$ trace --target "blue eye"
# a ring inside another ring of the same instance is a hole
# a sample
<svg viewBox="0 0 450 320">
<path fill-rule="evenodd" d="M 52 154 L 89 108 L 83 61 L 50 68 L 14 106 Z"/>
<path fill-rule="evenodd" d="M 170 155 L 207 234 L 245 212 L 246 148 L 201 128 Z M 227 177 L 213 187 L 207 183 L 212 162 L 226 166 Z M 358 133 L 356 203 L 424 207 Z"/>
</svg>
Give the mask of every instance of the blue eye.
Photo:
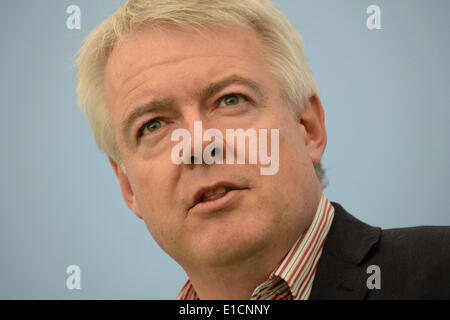
<svg viewBox="0 0 450 320">
<path fill-rule="evenodd" d="M 245 97 L 239 94 L 230 94 L 221 99 L 221 103 L 220 106 L 222 106 L 222 102 L 225 103 L 225 106 L 233 106 L 238 104 L 241 102 L 246 100 Z"/>
<path fill-rule="evenodd" d="M 142 134 L 151 133 L 156 131 L 162 127 L 165 123 L 166 122 L 160 119 L 154 119 L 152 120 L 151 120 L 144 125 L 142 129 Z"/>
</svg>

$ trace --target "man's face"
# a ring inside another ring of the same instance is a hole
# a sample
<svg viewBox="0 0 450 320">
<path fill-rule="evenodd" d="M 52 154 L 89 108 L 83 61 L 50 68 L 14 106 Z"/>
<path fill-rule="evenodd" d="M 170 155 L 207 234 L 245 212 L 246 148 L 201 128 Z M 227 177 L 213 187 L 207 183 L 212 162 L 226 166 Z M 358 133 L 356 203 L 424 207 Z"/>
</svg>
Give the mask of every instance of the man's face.
<svg viewBox="0 0 450 320">
<path fill-rule="evenodd" d="M 105 73 L 105 99 L 123 164 L 122 168 L 114 164 L 126 203 L 146 224 L 153 237 L 162 248 L 185 268 L 204 266 L 226 265 L 290 246 L 313 218 L 320 196 L 320 185 L 315 175 L 313 164 L 319 161 L 311 155 L 315 152 L 308 148 L 308 128 L 292 115 L 268 67 L 266 51 L 253 32 L 238 28 L 225 28 L 213 27 L 201 34 L 172 28 L 160 30 L 143 29 L 126 37 L 112 52 Z M 183 128 L 188 130 L 194 140 L 194 120 L 202 121 L 203 129 L 216 128 L 222 132 L 225 140 L 225 129 L 269 129 L 279 129 L 279 171 L 273 175 L 260 175 L 261 164 L 174 164 L 171 157 L 172 148 L 179 142 L 171 141 L 171 133 L 176 129 Z M 225 186 L 227 192 L 210 199 L 204 191 L 213 186 Z M 231 78 L 249 81 L 226 81 Z"/>
</svg>

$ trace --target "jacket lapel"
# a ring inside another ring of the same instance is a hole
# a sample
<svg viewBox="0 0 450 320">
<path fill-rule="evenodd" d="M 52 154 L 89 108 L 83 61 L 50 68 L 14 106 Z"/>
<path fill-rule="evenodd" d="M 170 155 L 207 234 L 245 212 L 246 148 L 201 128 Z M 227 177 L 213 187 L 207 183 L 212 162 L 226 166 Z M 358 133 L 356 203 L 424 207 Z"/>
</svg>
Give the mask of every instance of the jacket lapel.
<svg viewBox="0 0 450 320">
<path fill-rule="evenodd" d="M 366 283 L 367 279 L 370 275 L 366 273 L 366 269 L 363 264 L 365 259 L 369 256 L 371 250 L 375 248 L 380 239 L 381 229 L 367 225 L 349 214 L 339 203 L 332 202 L 335 212 L 331 228 L 327 236 L 314 279 L 310 299 L 364 299 L 368 293 L 368 289 Z"/>
</svg>

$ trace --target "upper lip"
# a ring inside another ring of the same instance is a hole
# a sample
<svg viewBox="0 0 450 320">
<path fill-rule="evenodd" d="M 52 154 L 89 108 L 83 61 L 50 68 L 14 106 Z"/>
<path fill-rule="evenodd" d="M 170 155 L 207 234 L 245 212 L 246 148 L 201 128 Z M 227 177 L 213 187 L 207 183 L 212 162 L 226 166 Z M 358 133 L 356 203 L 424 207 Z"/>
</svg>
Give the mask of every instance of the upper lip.
<svg viewBox="0 0 450 320">
<path fill-rule="evenodd" d="M 194 195 L 191 206 L 190 208 L 191 208 L 198 204 L 202 199 L 203 195 L 209 191 L 211 191 L 219 187 L 224 187 L 231 190 L 238 190 L 247 189 L 244 187 L 242 187 L 235 184 L 231 182 L 221 181 L 209 186 L 202 187 L 199 189 L 197 191 Z"/>
</svg>

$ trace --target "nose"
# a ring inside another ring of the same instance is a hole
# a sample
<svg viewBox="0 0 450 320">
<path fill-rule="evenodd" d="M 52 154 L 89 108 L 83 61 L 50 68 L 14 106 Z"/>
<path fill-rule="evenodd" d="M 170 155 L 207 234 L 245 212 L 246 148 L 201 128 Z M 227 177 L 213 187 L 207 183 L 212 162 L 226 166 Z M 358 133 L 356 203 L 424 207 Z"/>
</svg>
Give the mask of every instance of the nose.
<svg viewBox="0 0 450 320">
<path fill-rule="evenodd" d="M 214 138 L 207 134 L 204 134 L 208 127 L 205 127 L 204 123 L 202 119 L 196 119 L 190 121 L 186 124 L 186 128 L 190 134 L 191 138 L 190 145 L 190 154 L 186 154 L 189 158 L 185 159 L 184 163 L 193 164 L 212 164 L 208 159 L 219 157 L 221 156 L 221 152 L 218 141 Z M 218 129 L 210 128 L 216 130 Z"/>
<path fill-rule="evenodd" d="M 184 147 L 181 155 L 182 159 L 182 163 L 191 165 L 198 164 L 212 164 L 211 158 L 221 157 L 220 143 L 216 142 L 216 137 L 212 138 L 208 131 L 206 132 L 212 122 L 201 114 L 201 112 L 197 112 L 195 107 L 189 109 L 190 112 L 186 112 L 183 116 L 183 129 L 187 131 L 187 135 L 189 138 L 185 149 Z M 210 128 L 215 131 L 216 129 Z"/>
<path fill-rule="evenodd" d="M 192 155 L 191 156 L 188 163 L 191 164 L 200 164 L 204 162 L 207 164 L 212 164 L 207 162 L 204 158 L 208 156 L 215 158 L 216 156 L 216 154 L 219 158 L 221 154 L 221 150 L 216 146 L 210 148 L 211 152 L 206 154 L 205 153 L 206 149 L 203 149 L 202 156 L 203 161 L 200 160 L 198 156 Z M 191 149 L 191 154 L 193 154 L 193 149 Z"/>
</svg>

